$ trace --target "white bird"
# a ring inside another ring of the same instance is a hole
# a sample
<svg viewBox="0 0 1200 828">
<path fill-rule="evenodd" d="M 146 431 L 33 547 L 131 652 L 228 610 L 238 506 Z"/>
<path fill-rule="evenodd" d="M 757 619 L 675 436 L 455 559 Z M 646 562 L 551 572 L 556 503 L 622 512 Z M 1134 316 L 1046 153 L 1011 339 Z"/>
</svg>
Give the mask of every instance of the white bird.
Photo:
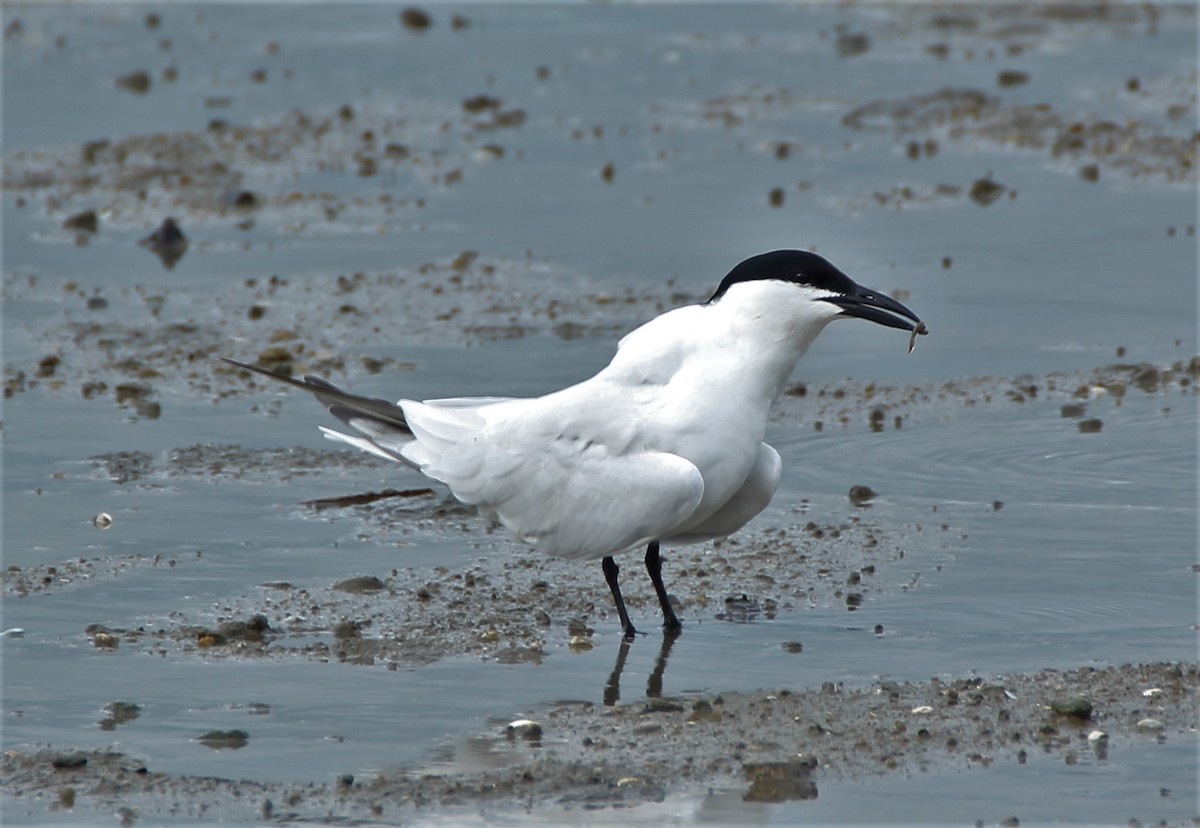
<svg viewBox="0 0 1200 828">
<path fill-rule="evenodd" d="M 498 520 L 517 537 L 545 553 L 578 560 L 600 559 L 627 639 L 636 635 L 621 595 L 614 555 L 646 546 L 645 563 L 662 608 L 665 631 L 673 636 L 682 629 L 662 582 L 660 544 L 688 543 L 725 536 L 741 528 L 770 503 L 781 477 L 780 454 L 763 441 L 769 410 L 784 388 L 796 364 L 825 326 L 837 318 L 856 317 L 912 332 L 909 345 L 928 329 L 911 310 L 885 294 L 860 286 L 826 260 L 806 251 L 780 250 L 751 257 L 732 269 L 707 301 L 665 312 L 623 337 L 610 364 L 588 380 L 537 398 L 475 397 L 391 402 L 350 394 L 313 375 L 299 380 L 227 358 L 226 362 L 310 390 L 354 435 L 321 427 L 326 437 L 408 466 L 445 485 L 461 501 Z"/>
</svg>

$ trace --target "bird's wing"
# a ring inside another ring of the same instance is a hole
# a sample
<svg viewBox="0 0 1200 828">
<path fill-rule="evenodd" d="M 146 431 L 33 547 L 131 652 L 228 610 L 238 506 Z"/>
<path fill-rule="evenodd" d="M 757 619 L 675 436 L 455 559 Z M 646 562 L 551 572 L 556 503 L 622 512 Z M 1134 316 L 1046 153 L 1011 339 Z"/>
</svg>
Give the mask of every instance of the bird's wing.
<svg viewBox="0 0 1200 828">
<path fill-rule="evenodd" d="M 761 443 L 756 461 L 744 483 L 717 511 L 696 523 L 692 523 L 682 528 L 678 534 L 662 539 L 670 542 L 691 543 L 732 534 L 746 524 L 768 506 L 776 491 L 782 470 L 782 462 L 777 450 L 765 443 Z"/>
<path fill-rule="evenodd" d="M 703 478 L 694 464 L 670 452 L 639 450 L 585 438 L 547 417 L 532 421 L 510 416 L 519 405 L 455 407 L 404 401 L 405 412 L 416 440 L 403 448 L 404 457 L 427 475 L 448 485 L 459 499 L 498 517 L 511 532 L 548 554 L 577 559 L 598 558 L 638 546 L 669 532 L 692 515 L 704 493 Z"/>
</svg>

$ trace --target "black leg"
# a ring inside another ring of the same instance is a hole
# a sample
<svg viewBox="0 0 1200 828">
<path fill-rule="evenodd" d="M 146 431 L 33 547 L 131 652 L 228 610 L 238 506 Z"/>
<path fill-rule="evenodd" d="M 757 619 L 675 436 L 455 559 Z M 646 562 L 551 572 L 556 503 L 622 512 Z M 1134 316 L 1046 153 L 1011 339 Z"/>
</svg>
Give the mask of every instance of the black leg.
<svg viewBox="0 0 1200 828">
<path fill-rule="evenodd" d="M 664 620 L 664 630 L 669 635 L 677 635 L 681 632 L 682 626 L 671 605 L 663 582 L 661 572 L 662 568 L 658 541 L 652 541 L 648 546 L 645 558 L 645 564 L 659 600 L 662 609 Z"/>
<path fill-rule="evenodd" d="M 607 582 L 614 599 L 622 627 L 623 627 L 625 639 L 634 639 L 636 632 L 629 618 L 620 590 L 618 583 L 619 568 L 611 556 L 607 556 L 602 561 L 603 571 Z"/>
</svg>

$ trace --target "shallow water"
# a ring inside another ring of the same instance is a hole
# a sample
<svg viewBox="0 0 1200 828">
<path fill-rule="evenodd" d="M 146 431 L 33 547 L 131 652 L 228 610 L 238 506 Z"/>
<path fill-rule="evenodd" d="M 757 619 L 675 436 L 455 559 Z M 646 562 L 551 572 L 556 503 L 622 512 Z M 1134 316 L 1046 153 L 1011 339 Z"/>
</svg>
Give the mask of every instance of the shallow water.
<svg viewBox="0 0 1200 828">
<path fill-rule="evenodd" d="M 833 326 L 797 371 L 813 389 L 842 379 L 926 388 L 982 376 L 967 398 L 909 404 L 902 428 L 871 432 L 862 406 L 847 426 L 812 427 L 814 396 L 788 400 L 769 437 L 785 459 L 785 483 L 755 527 L 791 526 L 803 498 L 809 519 L 835 521 L 855 515 L 902 531 L 905 556 L 858 611 L 820 602 L 742 624 L 694 620 L 672 649 L 663 678 L 664 693 L 818 685 L 1195 658 L 1197 410 L 1190 385 L 1102 394 L 1087 403 L 1104 430 L 1086 435 L 1058 412 L 1077 382 L 1047 391 L 1049 372 L 1086 372 L 1114 362 L 1185 363 L 1196 353 L 1195 182 L 1123 171 L 1113 156 L 1069 158 L 934 126 L 909 133 L 844 127 L 841 115 L 871 101 L 977 87 L 1011 105 L 1046 102 L 1065 119 L 1130 119 L 1168 135 L 1191 134 L 1164 111 L 1195 78 L 1195 10 L 1168 7 L 1157 26 L 1134 10 L 1107 20 L 1064 22 L 1034 13 L 979 12 L 974 30 L 936 28 L 932 8 L 738 7 L 463 7 L 471 27 L 452 33 L 439 6 L 429 33 L 404 33 L 391 6 L 344 7 L 166 7 L 152 32 L 139 6 L 15 10 L 24 26 L 4 47 L 4 148 L 7 178 L 24 149 L 73 149 L 86 140 L 203 129 L 210 119 L 277 125 L 293 108 L 325 116 L 350 103 L 359 122 L 423 149 L 429 161 L 359 177 L 343 144 L 296 150 L 280 165 L 243 160 L 241 185 L 271 199 L 247 231 L 234 228 L 243 215 L 190 205 L 171 189 L 6 188 L 4 195 L 5 378 L 62 352 L 64 387 L 44 383 L 4 401 L 4 565 L 24 567 L 135 555 L 126 571 L 3 602 L 3 626 L 26 630 L 3 647 L 4 747 L 116 745 L 159 771 L 302 781 L 397 768 L 469 768 L 492 760 L 471 739 L 560 699 L 602 700 L 619 648 L 615 621 L 600 619 L 595 650 L 574 654 L 557 637 L 541 664 L 500 665 L 465 656 L 394 670 L 289 659 L 218 660 L 133 645 L 100 652 L 82 634 L 87 624 L 154 628 L 216 618 L 269 580 L 317 588 L 353 574 L 468 566 L 482 555 L 512 555 L 506 543 L 447 528 L 376 533 L 351 512 L 313 515 L 301 500 L 420 483 L 406 472 L 357 464 L 282 482 L 276 469 L 233 479 L 197 472 L 125 486 L 107 479 L 88 458 L 137 448 L 159 457 L 198 443 L 319 447 L 320 408 L 296 394 L 218 400 L 181 374 L 153 379 L 163 416 L 141 419 L 107 399 L 82 399 L 73 370 L 72 321 L 216 322 L 246 279 L 280 274 L 317 293 L 277 296 L 270 327 L 225 327 L 222 353 L 251 359 L 311 301 L 340 303 L 330 286 L 339 273 L 407 271 L 471 248 L 496 263 L 513 302 L 642 290 L 669 306 L 673 290 L 701 298 L 738 258 L 767 248 L 815 246 L 859 280 L 886 291 L 902 290 L 933 331 L 907 356 L 901 334 L 860 325 Z M 895 821 L 1181 819 L 1195 816 L 1194 753 L 1172 742 L 1073 767 L 1039 765 L 822 783 L 819 801 L 756 807 L 724 792 L 633 809 L 631 819 L 691 822 Z M 603 366 L 619 333 L 654 314 L 654 300 L 616 308 L 583 301 L 575 316 L 605 329 L 566 340 L 534 325 L 512 339 L 468 333 L 459 321 L 413 334 L 402 319 L 373 333 L 334 318 L 329 338 L 360 354 L 411 361 L 412 371 L 336 376 L 357 391 L 389 397 L 544 393 Z M 483 91 L 527 112 L 523 126 L 478 133 L 459 124 L 462 100 Z M 132 243 L 173 212 L 194 242 L 171 272 Z M 640 698 L 660 653 L 654 634 L 634 644 L 622 675 L 621 699 Z M 1017 194 L 982 208 L 963 195 L 923 198 L 942 182 L 966 188 L 988 173 Z M 67 214 L 101 208 L 102 231 L 81 247 L 59 226 Z M 96 727 L 107 701 L 137 700 L 142 717 L 109 733 Z M 214 752 L 193 740 L 206 729 L 249 729 L 246 749 Z M 338 202 L 336 219 L 318 219 L 282 199 L 295 191 Z M 866 53 L 841 58 L 832 44 L 840 27 L 871 34 Z M 111 79 L 139 67 L 156 73 L 148 95 L 116 89 Z M 863 482 L 881 493 L 869 510 L 852 509 L 844 493 Z M 1039 384 L 1039 396 L 1017 403 L 1004 393 L 1023 374 Z M 910 161 L 905 145 L 933 135 L 938 153 Z M 997 88 L 997 71 L 1028 70 L 1029 85 Z M 162 318 L 150 318 L 139 296 L 165 295 Z M 475 161 L 478 145 L 496 140 L 505 157 Z M 378 196 L 425 200 L 381 213 Z M 1075 169 L 1096 159 L 1102 177 L 1089 183 Z M 103 312 L 82 307 L 95 291 L 111 301 Z M 448 185 L 430 176 L 461 167 L 463 180 Z M 937 61 L 924 47 L 948 42 L 951 57 Z M 89 523 L 102 510 L 115 518 L 107 532 Z M 769 190 L 785 187 L 784 206 L 768 206 Z M 180 70 L 173 85 L 157 75 L 168 64 Z M 915 198 L 877 199 L 908 185 Z M 803 641 L 803 654 L 783 653 L 783 641 Z M 580 819 L 549 807 L 535 817 Z"/>
</svg>

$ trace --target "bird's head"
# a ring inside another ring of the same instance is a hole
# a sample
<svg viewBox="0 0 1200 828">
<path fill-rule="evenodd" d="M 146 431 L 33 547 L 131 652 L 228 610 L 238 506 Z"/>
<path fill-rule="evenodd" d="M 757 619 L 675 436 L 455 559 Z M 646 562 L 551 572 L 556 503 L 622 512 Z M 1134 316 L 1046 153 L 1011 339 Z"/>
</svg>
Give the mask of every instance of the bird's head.
<svg viewBox="0 0 1200 828">
<path fill-rule="evenodd" d="M 712 305 L 721 301 L 726 295 L 741 290 L 738 286 L 771 283 L 796 286 L 816 318 L 820 323 L 841 317 L 857 317 L 917 334 L 928 334 L 927 326 L 908 307 L 882 292 L 861 286 L 825 259 L 813 253 L 797 250 L 779 250 L 750 257 L 739 264 L 728 273 L 705 305 Z"/>
</svg>

